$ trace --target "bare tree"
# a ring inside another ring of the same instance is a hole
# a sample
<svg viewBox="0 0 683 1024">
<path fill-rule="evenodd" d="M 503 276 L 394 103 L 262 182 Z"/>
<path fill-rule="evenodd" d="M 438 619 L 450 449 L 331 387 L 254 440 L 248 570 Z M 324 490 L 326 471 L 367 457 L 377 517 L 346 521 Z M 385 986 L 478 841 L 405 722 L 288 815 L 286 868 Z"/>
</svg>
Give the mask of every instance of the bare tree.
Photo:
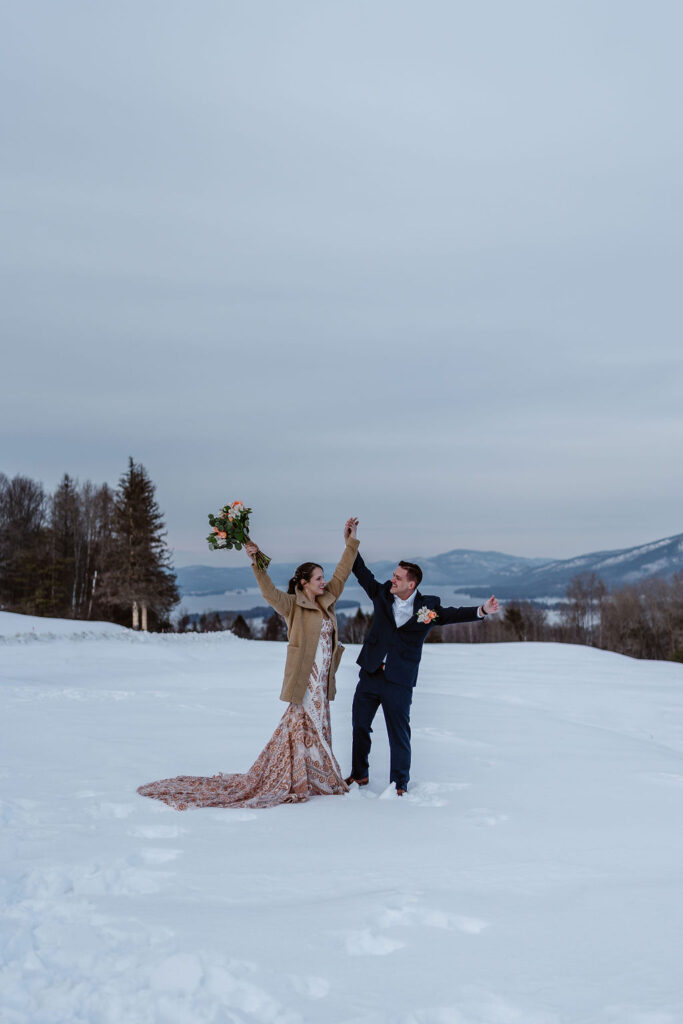
<svg viewBox="0 0 683 1024">
<path fill-rule="evenodd" d="M 589 574 L 581 574 L 574 577 L 570 582 L 566 590 L 567 602 L 563 609 L 562 618 L 573 642 L 600 645 L 599 627 L 601 620 L 601 606 L 607 592 L 604 582 L 593 572 Z"/>
<path fill-rule="evenodd" d="M 364 614 L 360 606 L 354 616 L 345 616 L 340 627 L 340 638 L 343 643 L 363 643 L 369 631 L 373 618 L 372 614 Z"/>
<path fill-rule="evenodd" d="M 3 473 L 0 477 L 0 604 L 18 612 L 41 614 L 47 602 L 49 583 L 46 570 L 48 564 L 46 548 L 46 498 L 42 485 L 26 477 L 17 475 L 10 481 Z"/>
</svg>

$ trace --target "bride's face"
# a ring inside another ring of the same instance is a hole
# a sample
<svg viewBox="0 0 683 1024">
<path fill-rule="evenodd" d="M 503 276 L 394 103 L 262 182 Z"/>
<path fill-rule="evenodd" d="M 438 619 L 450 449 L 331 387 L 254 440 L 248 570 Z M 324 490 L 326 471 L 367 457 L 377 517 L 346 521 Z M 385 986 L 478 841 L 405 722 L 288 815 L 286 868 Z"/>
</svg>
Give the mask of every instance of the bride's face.
<svg viewBox="0 0 683 1024">
<path fill-rule="evenodd" d="M 323 594 L 325 587 L 325 582 L 323 570 L 319 567 L 316 567 L 309 581 L 302 588 L 309 598 L 314 598 Z"/>
</svg>

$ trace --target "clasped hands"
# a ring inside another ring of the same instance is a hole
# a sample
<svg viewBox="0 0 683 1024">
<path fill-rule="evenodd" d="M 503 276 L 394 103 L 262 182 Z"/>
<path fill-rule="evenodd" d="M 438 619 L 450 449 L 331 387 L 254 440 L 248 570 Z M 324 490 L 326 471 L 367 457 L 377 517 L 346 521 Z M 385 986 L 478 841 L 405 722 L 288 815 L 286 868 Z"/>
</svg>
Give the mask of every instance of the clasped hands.
<svg viewBox="0 0 683 1024">
<path fill-rule="evenodd" d="M 344 537 L 345 543 L 351 537 L 357 537 L 357 529 L 359 522 L 358 518 L 354 517 L 350 517 L 346 522 L 344 526 Z M 253 562 L 255 556 L 259 549 L 258 545 L 251 541 L 244 543 L 244 549 Z"/>
</svg>

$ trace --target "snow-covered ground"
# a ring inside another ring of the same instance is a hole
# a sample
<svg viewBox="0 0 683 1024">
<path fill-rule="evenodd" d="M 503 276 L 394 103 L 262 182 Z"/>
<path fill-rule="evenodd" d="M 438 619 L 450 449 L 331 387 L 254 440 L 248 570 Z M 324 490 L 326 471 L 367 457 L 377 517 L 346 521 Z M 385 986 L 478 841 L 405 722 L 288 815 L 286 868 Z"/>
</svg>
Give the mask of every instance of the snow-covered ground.
<svg viewBox="0 0 683 1024">
<path fill-rule="evenodd" d="M 681 937 L 683 914 L 683 666 L 643 662 L 580 647 L 545 645 L 433 645 L 426 648 L 413 707 L 414 782 L 403 800 L 387 791 L 387 743 L 378 718 L 369 789 L 270 810 L 174 810 L 136 795 L 138 784 L 178 773 L 203 774 L 247 769 L 270 735 L 284 708 L 278 698 L 285 646 L 239 640 L 229 634 L 146 636 L 119 629 L 31 620 L 18 638 L 16 617 L 0 614 L 0 805 L 2 877 L 0 927 L 0 1015 L 4 1024 L 327 1024 L 682 1024 Z M 332 705 L 335 746 L 343 769 L 348 769 L 355 649 L 347 649 L 339 676 L 340 698 Z"/>
<path fill-rule="evenodd" d="M 88 621 L 30 616 L 0 611 L 0 638 L 7 640 L 11 638 L 26 642 L 38 636 L 44 639 L 69 636 L 82 638 L 112 634 L 126 634 L 130 632 L 123 627 L 113 623 L 104 621 Z"/>
</svg>

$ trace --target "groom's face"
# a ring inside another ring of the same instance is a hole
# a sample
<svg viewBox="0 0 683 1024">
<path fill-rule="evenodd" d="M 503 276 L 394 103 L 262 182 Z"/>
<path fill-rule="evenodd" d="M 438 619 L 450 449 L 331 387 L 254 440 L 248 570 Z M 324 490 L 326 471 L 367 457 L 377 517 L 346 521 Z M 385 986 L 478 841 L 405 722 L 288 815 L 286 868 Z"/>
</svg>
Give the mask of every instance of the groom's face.
<svg viewBox="0 0 683 1024">
<path fill-rule="evenodd" d="M 415 589 L 416 585 L 415 581 L 408 578 L 408 570 L 400 566 L 394 570 L 391 582 L 390 592 L 402 600 L 406 600 L 412 594 Z"/>
</svg>

